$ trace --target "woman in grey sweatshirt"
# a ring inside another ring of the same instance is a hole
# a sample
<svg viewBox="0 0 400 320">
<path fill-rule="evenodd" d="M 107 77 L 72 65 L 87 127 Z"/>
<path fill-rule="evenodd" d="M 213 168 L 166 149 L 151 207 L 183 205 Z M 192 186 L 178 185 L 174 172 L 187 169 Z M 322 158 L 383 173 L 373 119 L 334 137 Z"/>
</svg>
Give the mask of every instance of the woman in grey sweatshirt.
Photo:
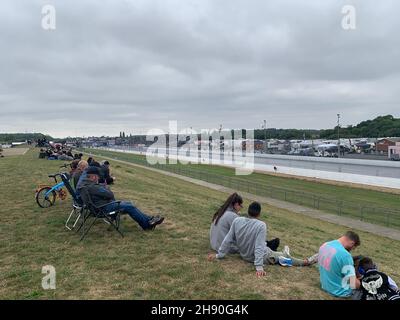
<svg viewBox="0 0 400 320">
<path fill-rule="evenodd" d="M 218 251 L 225 237 L 228 233 L 234 220 L 239 217 L 239 213 L 243 206 L 243 200 L 241 196 L 235 193 L 230 195 L 223 205 L 217 210 L 213 217 L 210 229 L 210 243 L 211 247 L 214 251 Z M 237 251 L 234 247 L 230 249 L 230 253 L 236 253 Z"/>
</svg>

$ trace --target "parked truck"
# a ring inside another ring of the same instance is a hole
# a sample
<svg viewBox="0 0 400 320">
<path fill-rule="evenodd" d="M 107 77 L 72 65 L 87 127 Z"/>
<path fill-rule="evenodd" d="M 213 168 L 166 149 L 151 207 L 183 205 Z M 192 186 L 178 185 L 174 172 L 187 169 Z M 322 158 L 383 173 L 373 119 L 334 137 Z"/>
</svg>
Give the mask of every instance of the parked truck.
<svg viewBox="0 0 400 320">
<path fill-rule="evenodd" d="M 400 161 L 400 154 L 391 154 L 390 159 L 394 161 Z"/>
</svg>

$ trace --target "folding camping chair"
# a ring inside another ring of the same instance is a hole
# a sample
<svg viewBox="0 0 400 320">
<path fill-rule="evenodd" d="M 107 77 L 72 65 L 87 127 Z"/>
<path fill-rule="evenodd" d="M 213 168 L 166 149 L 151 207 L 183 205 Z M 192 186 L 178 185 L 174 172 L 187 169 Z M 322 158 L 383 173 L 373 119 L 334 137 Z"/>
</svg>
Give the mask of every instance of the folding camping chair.
<svg viewBox="0 0 400 320">
<path fill-rule="evenodd" d="M 83 211 L 83 204 L 82 202 L 77 196 L 69 181 L 69 176 L 67 173 L 63 173 L 62 175 L 61 173 L 61 178 L 64 183 L 65 186 L 72 198 L 73 199 L 72 210 L 66 221 L 65 226 L 70 231 L 75 228 L 78 222 L 82 215 Z M 74 222 L 72 226 L 69 226 L 69 223 L 74 216 L 76 217 Z"/>
<path fill-rule="evenodd" d="M 120 220 L 121 210 L 118 208 L 121 202 L 122 201 L 115 201 L 99 207 L 95 206 L 89 193 L 86 187 L 80 190 L 80 196 L 82 200 L 84 207 L 83 221 L 78 230 L 82 229 L 82 235 L 80 241 L 84 239 L 98 219 L 102 220 L 113 227 L 123 238 L 124 236 L 120 229 Z M 111 204 L 116 204 L 118 205 L 116 210 L 112 212 L 106 212 L 105 207 Z M 89 224 L 89 218 L 93 218 L 91 222 Z M 88 225 L 85 231 L 86 224 Z"/>
</svg>

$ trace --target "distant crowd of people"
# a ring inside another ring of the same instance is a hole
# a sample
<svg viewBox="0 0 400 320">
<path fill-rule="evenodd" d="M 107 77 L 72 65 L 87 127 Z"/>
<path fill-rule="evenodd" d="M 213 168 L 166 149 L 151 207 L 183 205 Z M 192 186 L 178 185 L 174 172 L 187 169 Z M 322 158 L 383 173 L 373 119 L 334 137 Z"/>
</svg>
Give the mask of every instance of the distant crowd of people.
<svg viewBox="0 0 400 320">
<path fill-rule="evenodd" d="M 46 148 L 42 148 L 40 149 L 39 158 L 41 158 L 49 160 L 59 160 L 66 161 L 81 160 L 83 155 L 81 154 L 75 154 L 71 153 L 73 152 L 72 148 L 66 148 L 61 145 L 57 145 L 54 147 L 50 146 Z"/>
<path fill-rule="evenodd" d="M 243 260 L 253 263 L 258 277 L 266 276 L 264 266 L 269 264 L 287 267 L 296 266 L 309 266 L 317 264 L 319 269 L 321 288 L 334 297 L 349 298 L 356 300 L 395 300 L 400 302 L 400 292 L 398 286 L 391 277 L 380 271 L 377 266 L 370 257 L 362 256 L 352 257 L 351 251 L 361 244 L 359 235 L 352 231 L 348 231 L 338 239 L 324 243 L 316 254 L 304 259 L 295 258 L 291 256 L 289 247 L 285 246 L 283 251 L 278 251 L 280 239 L 274 239 L 269 242 L 267 240 L 267 224 L 261 220 L 261 205 L 257 202 L 250 203 L 247 216 L 240 216 L 240 212 L 243 207 L 243 198 L 234 192 L 213 216 L 210 231 L 210 246 L 217 253 L 210 253 L 208 257 L 210 261 L 223 258 L 228 254 L 239 254 Z"/>
<path fill-rule="evenodd" d="M 39 138 L 37 141 L 36 146 L 41 148 L 45 148 L 50 146 L 49 141 L 45 138 Z"/>
</svg>

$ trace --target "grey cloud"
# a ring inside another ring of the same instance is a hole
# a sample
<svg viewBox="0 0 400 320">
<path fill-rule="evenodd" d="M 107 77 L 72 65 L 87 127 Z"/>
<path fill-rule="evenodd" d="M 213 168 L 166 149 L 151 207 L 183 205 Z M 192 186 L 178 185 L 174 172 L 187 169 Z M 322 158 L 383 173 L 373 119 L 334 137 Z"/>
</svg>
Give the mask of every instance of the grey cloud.
<svg viewBox="0 0 400 320">
<path fill-rule="evenodd" d="M 384 2 L 352 0 L 301 1 L 279 0 L 268 1 L 258 0 L 190 0 L 60 1 L 17 1 L 5 0 L 0 13 L 0 37 L 5 40 L 0 43 L 0 131 L 39 131 L 48 132 L 56 136 L 102 134 L 116 135 L 119 131 L 136 132 L 156 127 L 166 128 L 169 120 L 178 120 L 180 125 L 201 128 L 217 127 L 221 122 L 226 127 L 260 127 L 263 119 L 268 119 L 269 127 L 322 128 L 334 126 L 336 113 L 342 113 L 344 122 L 350 124 L 382 114 L 399 115 L 400 46 L 398 32 L 400 25 L 397 14 L 400 8 L 398 1 L 388 0 Z M 57 12 L 57 30 L 49 32 L 40 28 L 42 4 L 53 4 Z M 357 10 L 357 31 L 344 31 L 341 27 L 341 7 L 346 4 L 354 4 Z"/>
</svg>

